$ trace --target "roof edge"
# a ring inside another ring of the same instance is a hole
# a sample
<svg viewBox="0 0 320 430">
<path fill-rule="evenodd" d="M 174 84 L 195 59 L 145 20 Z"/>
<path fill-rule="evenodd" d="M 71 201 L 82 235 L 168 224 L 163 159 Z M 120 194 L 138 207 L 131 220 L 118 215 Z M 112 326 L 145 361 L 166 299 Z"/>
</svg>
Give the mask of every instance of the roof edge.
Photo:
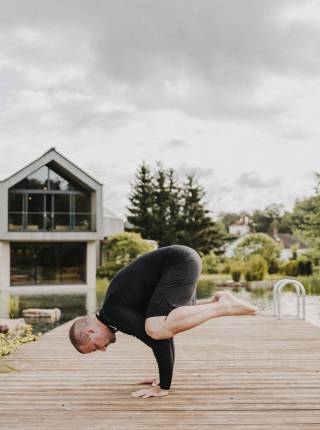
<svg viewBox="0 0 320 430">
<path fill-rule="evenodd" d="M 57 151 L 55 147 L 51 147 L 51 148 L 35 159 L 34 160 L 15 172 L 6 178 L 0 181 L 0 183 L 4 183 L 33 164 L 51 152 L 54 152 L 64 159 L 69 163 L 75 167 L 99 185 L 103 187 L 103 183 L 100 182 L 81 168 L 58 151 Z"/>
</svg>

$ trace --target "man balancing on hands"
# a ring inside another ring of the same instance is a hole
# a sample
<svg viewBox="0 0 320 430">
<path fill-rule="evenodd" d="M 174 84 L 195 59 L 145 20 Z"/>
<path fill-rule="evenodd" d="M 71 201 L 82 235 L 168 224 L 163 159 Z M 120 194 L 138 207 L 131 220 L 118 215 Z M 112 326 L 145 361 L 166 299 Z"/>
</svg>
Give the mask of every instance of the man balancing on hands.
<svg viewBox="0 0 320 430">
<path fill-rule="evenodd" d="M 79 352 L 86 354 L 97 350 L 105 351 L 108 346 L 116 341 L 115 331 L 120 331 L 138 338 L 152 349 L 159 368 L 159 379 L 147 379 L 139 383 L 151 384 L 149 388 L 139 390 L 131 394 L 135 397 L 159 397 L 168 395 L 172 378 L 175 352 L 173 338 L 176 334 L 190 329 L 197 326 L 210 319 L 223 316 L 250 315 L 255 314 L 257 309 L 237 299 L 230 292 L 218 292 L 210 301 L 196 305 L 196 284 L 201 272 L 201 260 L 196 251 L 189 247 L 178 245 L 174 245 L 160 248 L 139 257 L 117 273 L 109 285 L 102 308 L 94 317 L 81 317 L 74 322 L 70 329 L 69 336 L 72 343 Z"/>
</svg>

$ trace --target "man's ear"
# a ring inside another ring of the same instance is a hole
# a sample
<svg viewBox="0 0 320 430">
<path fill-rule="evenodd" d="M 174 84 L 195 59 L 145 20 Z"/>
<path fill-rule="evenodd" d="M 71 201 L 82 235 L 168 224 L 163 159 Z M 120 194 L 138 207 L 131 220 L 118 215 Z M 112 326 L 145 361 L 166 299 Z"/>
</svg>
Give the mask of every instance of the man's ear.
<svg viewBox="0 0 320 430">
<path fill-rule="evenodd" d="M 84 333 L 88 335 L 94 333 L 94 330 L 90 327 L 89 327 L 85 329 L 84 332 Z"/>
</svg>

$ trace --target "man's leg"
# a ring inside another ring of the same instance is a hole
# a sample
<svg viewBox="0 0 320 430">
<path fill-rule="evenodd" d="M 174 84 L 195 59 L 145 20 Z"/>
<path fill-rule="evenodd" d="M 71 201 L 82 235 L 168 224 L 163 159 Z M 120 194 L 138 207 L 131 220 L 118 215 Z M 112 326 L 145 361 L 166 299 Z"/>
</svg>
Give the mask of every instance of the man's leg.
<svg viewBox="0 0 320 430">
<path fill-rule="evenodd" d="M 157 340 L 169 338 L 180 332 L 188 330 L 216 317 L 227 316 L 250 315 L 254 315 L 258 309 L 238 299 L 229 292 L 217 292 L 211 303 L 192 306 L 182 306 L 173 310 L 166 316 L 151 317 L 146 319 L 145 328 L 148 335 Z"/>
</svg>

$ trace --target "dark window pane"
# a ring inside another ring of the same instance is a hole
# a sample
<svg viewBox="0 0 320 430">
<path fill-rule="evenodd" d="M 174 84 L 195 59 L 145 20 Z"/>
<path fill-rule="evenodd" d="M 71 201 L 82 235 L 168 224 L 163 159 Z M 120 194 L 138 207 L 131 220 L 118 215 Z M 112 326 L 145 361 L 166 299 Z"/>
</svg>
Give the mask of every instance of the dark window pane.
<svg viewBox="0 0 320 430">
<path fill-rule="evenodd" d="M 8 220 L 8 224 L 9 230 L 21 230 L 23 227 L 23 214 L 21 213 L 9 213 Z"/>
<path fill-rule="evenodd" d="M 61 282 L 61 276 L 59 250 L 60 245 L 54 244 L 55 245 L 50 244 L 46 245 L 37 245 L 36 248 L 37 252 L 36 263 L 36 271 L 37 283 L 42 284 L 53 284 Z"/>
<path fill-rule="evenodd" d="M 53 190 L 69 191 L 73 189 L 74 189 L 73 185 L 67 180 L 57 173 L 50 169 L 49 175 L 50 179 L 50 189 Z"/>
<path fill-rule="evenodd" d="M 85 271 L 86 261 L 86 249 L 85 244 L 81 243 L 76 244 L 67 244 L 61 247 L 62 274 L 62 279 L 64 283 L 85 282 L 86 275 Z"/>
<path fill-rule="evenodd" d="M 45 228 L 44 223 L 45 219 L 44 206 L 44 200 L 45 196 L 42 194 L 29 194 L 27 198 L 27 213 L 26 217 L 27 227 L 28 230 L 40 230 Z"/>
<path fill-rule="evenodd" d="M 70 196 L 67 194 L 58 194 L 54 196 L 54 204 L 55 212 L 58 213 L 69 213 L 70 211 Z"/>
<path fill-rule="evenodd" d="M 80 230 L 87 231 L 91 229 L 91 215 L 83 214 L 75 214 L 74 217 L 74 229 L 76 230 Z"/>
<path fill-rule="evenodd" d="M 70 214 L 59 214 L 55 213 L 54 218 L 54 229 L 57 231 L 67 231 L 71 229 L 70 224 Z"/>
<path fill-rule="evenodd" d="M 12 285 L 18 285 L 35 284 L 34 256 L 34 251 L 32 245 L 20 244 L 11 244 L 10 255 L 11 253 L 11 271 L 10 276 Z"/>
<path fill-rule="evenodd" d="M 23 227 L 23 200 L 24 194 L 12 193 L 9 192 L 9 201 L 8 222 L 8 226 L 9 230 L 21 230 Z"/>
<path fill-rule="evenodd" d="M 43 213 L 44 211 L 44 195 L 42 194 L 29 194 L 28 197 L 27 203 L 28 209 L 27 209 L 29 213 L 39 213 L 39 212 Z"/>
<path fill-rule="evenodd" d="M 74 199 L 75 197 L 75 213 L 90 213 L 91 202 L 90 201 L 90 194 L 80 193 L 82 194 L 75 194 Z"/>
<path fill-rule="evenodd" d="M 26 178 L 21 181 L 12 187 L 14 189 L 38 189 L 47 190 L 48 188 L 48 168 L 47 166 L 43 166 L 43 167 L 34 172 Z"/>
<path fill-rule="evenodd" d="M 26 217 L 27 226 L 27 230 L 33 230 L 31 231 L 39 230 L 43 230 L 44 228 L 44 215 L 43 213 L 39 214 L 35 213 L 28 213 Z"/>
<path fill-rule="evenodd" d="M 10 193 L 9 191 L 9 212 L 22 212 L 23 210 L 23 194 L 14 193 Z"/>
<path fill-rule="evenodd" d="M 82 283 L 86 282 L 86 243 L 49 243 L 43 244 L 37 243 L 33 244 L 27 243 L 11 243 L 11 285 L 37 284 Z"/>
</svg>

